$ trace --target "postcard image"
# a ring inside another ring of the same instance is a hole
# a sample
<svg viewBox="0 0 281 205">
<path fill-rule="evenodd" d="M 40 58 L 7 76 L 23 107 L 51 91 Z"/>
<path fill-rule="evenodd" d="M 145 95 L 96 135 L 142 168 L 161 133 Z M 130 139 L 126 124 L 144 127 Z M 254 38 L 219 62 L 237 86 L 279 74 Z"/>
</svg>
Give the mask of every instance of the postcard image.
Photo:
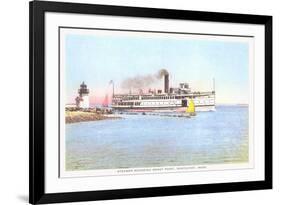
<svg viewBox="0 0 281 205">
<path fill-rule="evenodd" d="M 227 36 L 211 34 L 198 34 L 139 31 L 87 28 L 62 28 L 60 30 L 60 136 L 60 177 L 85 176 L 97 176 L 127 174 L 146 174 L 153 173 L 164 174 L 169 172 L 208 171 L 226 169 L 244 169 L 253 167 L 251 127 L 252 123 L 250 110 L 251 104 L 251 82 L 253 42 L 251 37 L 243 36 Z"/>
</svg>

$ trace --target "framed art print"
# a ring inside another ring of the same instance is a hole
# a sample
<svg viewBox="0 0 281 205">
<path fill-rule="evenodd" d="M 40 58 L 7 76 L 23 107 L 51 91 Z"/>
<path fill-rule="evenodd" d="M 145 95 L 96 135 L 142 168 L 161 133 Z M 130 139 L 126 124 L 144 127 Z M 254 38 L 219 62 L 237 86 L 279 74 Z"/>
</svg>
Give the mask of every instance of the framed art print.
<svg viewBox="0 0 281 205">
<path fill-rule="evenodd" d="M 34 1 L 30 5 L 30 200 L 32 204 L 128 198 L 263 189 L 272 189 L 272 16 L 267 16 L 161 9 Z"/>
</svg>

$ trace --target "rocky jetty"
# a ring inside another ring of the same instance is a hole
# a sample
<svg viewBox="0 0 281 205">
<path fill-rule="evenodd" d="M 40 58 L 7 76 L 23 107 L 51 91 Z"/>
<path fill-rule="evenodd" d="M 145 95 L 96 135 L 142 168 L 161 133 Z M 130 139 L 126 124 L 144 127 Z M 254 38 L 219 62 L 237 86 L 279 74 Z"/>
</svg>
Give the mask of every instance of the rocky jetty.
<svg viewBox="0 0 281 205">
<path fill-rule="evenodd" d="M 119 116 L 109 115 L 106 113 L 107 115 L 104 114 L 100 112 L 96 112 L 82 111 L 66 111 L 65 114 L 65 120 L 66 124 L 73 123 L 82 122 L 91 121 L 95 121 L 111 119 L 117 119 L 121 118 Z"/>
</svg>

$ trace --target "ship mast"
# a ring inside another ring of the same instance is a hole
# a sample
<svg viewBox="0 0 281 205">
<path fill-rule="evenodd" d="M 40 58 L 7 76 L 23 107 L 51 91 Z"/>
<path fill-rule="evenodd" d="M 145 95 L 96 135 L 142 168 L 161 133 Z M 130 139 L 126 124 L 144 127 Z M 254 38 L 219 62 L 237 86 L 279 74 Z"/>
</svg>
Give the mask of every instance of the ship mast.
<svg viewBox="0 0 281 205">
<path fill-rule="evenodd" d="M 114 97 L 114 81 L 112 80 L 110 80 L 109 84 L 112 84 L 112 97 Z"/>
<path fill-rule="evenodd" d="M 214 105 L 216 102 L 216 98 L 215 85 L 215 78 L 213 78 L 213 86 L 214 100 Z"/>
<path fill-rule="evenodd" d="M 213 91 L 215 91 L 215 78 L 213 78 Z"/>
</svg>

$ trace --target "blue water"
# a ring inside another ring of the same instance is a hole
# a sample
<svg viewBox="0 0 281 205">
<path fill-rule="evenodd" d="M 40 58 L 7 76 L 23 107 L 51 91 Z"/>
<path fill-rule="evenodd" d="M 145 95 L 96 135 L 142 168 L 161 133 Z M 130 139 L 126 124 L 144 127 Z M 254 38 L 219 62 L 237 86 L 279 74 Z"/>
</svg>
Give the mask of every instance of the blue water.
<svg viewBox="0 0 281 205">
<path fill-rule="evenodd" d="M 186 118 L 140 115 L 122 115 L 122 119 L 107 120 L 67 124 L 66 127 L 66 170 L 72 170 L 114 169 L 121 168 L 152 167 L 165 166 L 174 166 L 204 164 L 216 164 L 244 162 L 248 161 L 248 106 L 217 106 L 216 111 L 210 112 L 198 112 L 196 116 L 191 118 Z"/>
</svg>

